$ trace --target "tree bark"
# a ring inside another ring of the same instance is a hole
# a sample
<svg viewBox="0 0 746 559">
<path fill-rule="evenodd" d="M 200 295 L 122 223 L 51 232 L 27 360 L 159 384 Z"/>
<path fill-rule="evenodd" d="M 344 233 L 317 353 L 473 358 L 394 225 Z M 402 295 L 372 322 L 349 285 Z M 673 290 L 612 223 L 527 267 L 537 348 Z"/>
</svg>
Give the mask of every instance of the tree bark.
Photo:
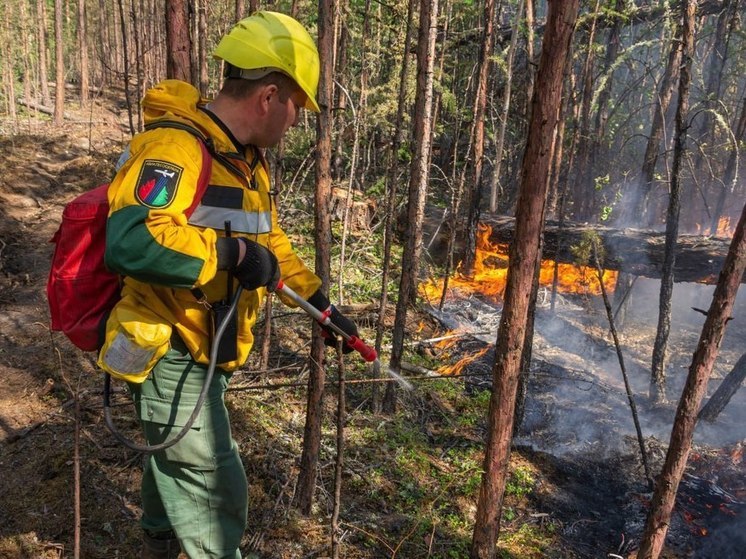
<svg viewBox="0 0 746 559">
<path fill-rule="evenodd" d="M 725 266 L 720 275 L 690 368 L 687 379 L 677 410 L 665 462 L 654 493 L 637 557 L 641 559 L 657 559 L 662 551 L 675 501 L 678 486 L 685 469 L 692 442 L 698 411 L 715 361 L 719 352 L 719 347 L 738 292 L 740 279 L 746 270 L 746 207 L 745 205 L 731 243 Z M 693 20 L 694 6 L 691 10 Z"/>
<path fill-rule="evenodd" d="M 491 57 L 494 43 L 494 23 L 495 5 L 493 0 L 485 0 L 484 15 L 484 27 L 480 49 L 478 65 L 478 75 L 474 101 L 474 117 L 471 134 L 474 149 L 472 182 L 474 186 L 471 192 L 466 232 L 467 236 L 466 250 L 463 261 L 463 270 L 466 275 L 472 275 L 475 261 L 477 232 L 484 187 L 482 172 L 484 153 L 484 122 L 487 98 L 487 89 Z M 506 83 L 505 96 L 509 103 L 510 89 L 509 85 L 511 77 L 509 68 Z M 507 119 L 507 114 L 503 112 L 503 117 Z M 503 153 L 501 148 L 495 153 Z M 516 20 L 521 20 L 519 14 Z M 496 154 L 496 161 L 500 157 Z"/>
<path fill-rule="evenodd" d="M 478 499 L 475 525 L 470 552 L 471 559 L 490 559 L 494 558 L 510 457 L 511 438 L 521 356 L 526 336 L 528 305 L 537 263 L 540 257 L 540 243 L 553 141 L 559 114 L 564 67 L 577 16 L 579 0 L 549 3 L 541 56 L 532 106 L 532 116 L 521 171 L 521 184 L 516 213 L 516 240 L 512 245 L 504 306 L 497 337 L 495 364 L 493 370 L 493 388 L 490 404 L 483 476 Z"/>
<path fill-rule="evenodd" d="M 589 184 L 592 180 L 590 166 L 590 127 L 593 91 L 593 79 L 595 60 L 595 41 L 599 15 L 600 0 L 596 0 L 589 32 L 587 52 L 580 81 L 582 89 L 582 95 L 580 105 L 580 112 L 577 122 L 578 129 L 577 140 L 577 150 L 572 200 L 573 216 L 577 221 L 587 221 L 590 217 L 591 209 L 594 204 L 595 192 Z"/>
<path fill-rule="evenodd" d="M 692 58 L 694 56 L 695 16 L 696 2 L 690 0 L 687 6 L 682 33 L 682 61 L 678 91 L 679 97 L 675 121 L 674 149 L 672 174 L 666 224 L 666 238 L 664 263 L 661 281 L 658 322 L 652 357 L 651 374 L 650 397 L 660 404 L 666 400 L 665 387 L 665 362 L 667 343 L 670 331 L 670 324 L 676 250 L 681 202 L 680 198 L 682 178 L 682 166 L 684 162 L 687 136 Z"/>
<path fill-rule="evenodd" d="M 245 10 L 245 0 L 235 0 L 235 21 L 237 22 L 244 18 Z"/>
<path fill-rule="evenodd" d="M 726 198 L 734 194 L 738 183 L 738 175 L 740 152 L 739 144 L 746 138 L 746 95 L 742 100 L 742 105 L 740 115 L 733 138 L 731 140 L 731 149 L 724 175 L 722 187 L 719 193 L 715 208 L 713 212 L 710 227 L 709 234 L 712 235 L 716 234 L 720 219 L 724 211 Z"/>
<path fill-rule="evenodd" d="M 39 33 L 39 77 L 41 93 L 41 100 L 43 105 L 47 106 L 51 105 L 51 98 L 48 83 L 48 66 L 49 66 L 47 54 L 47 21 L 45 5 L 45 0 L 37 0 L 37 13 Z"/>
<path fill-rule="evenodd" d="M 510 105 L 510 99 L 512 84 L 512 72 L 517 44 L 517 39 L 519 35 L 518 30 L 522 20 L 525 0 L 520 0 L 518 4 L 506 65 L 506 75 L 500 115 L 500 121 L 495 150 L 495 158 L 491 177 L 490 192 L 490 210 L 493 214 L 497 211 L 498 195 L 500 180 L 500 172 L 503 155 L 505 134 L 507 129 Z"/>
<path fill-rule="evenodd" d="M 628 223 L 638 223 L 650 227 L 657 222 L 656 216 L 649 208 L 650 195 L 653 189 L 655 172 L 661 145 L 666 130 L 665 116 L 668 110 L 679 73 L 681 57 L 682 43 L 680 39 L 681 29 L 679 29 L 677 36 L 673 38 L 667 62 L 654 105 L 652 120 L 641 171 L 639 201 L 631 204 L 632 212 L 624 221 Z"/>
<path fill-rule="evenodd" d="M 411 167 L 408 198 L 408 227 L 402 261 L 402 268 L 393 334 L 390 368 L 399 374 L 402 354 L 407 312 L 412 295 L 417 292 L 417 277 L 421 251 L 424 214 L 424 204 L 427 192 L 428 176 L 432 141 L 431 126 L 433 103 L 433 79 L 435 43 L 437 28 L 438 0 L 420 0 L 420 18 L 417 49 L 417 86 L 414 113 L 414 135 L 415 147 Z M 392 414 L 396 408 L 396 392 L 395 383 L 388 383 L 383 403 L 383 410 Z"/>
<path fill-rule="evenodd" d="M 332 110 L 334 16 L 337 6 L 336 0 L 319 0 L 318 35 L 318 48 L 321 62 L 318 95 L 320 112 L 317 118 L 317 137 L 315 155 L 316 182 L 315 187 L 315 238 L 316 242 L 315 273 L 322 279 L 322 289 L 327 292 L 330 285 L 331 222 L 329 208 L 331 195 Z M 295 503 L 303 515 L 310 515 L 316 481 L 321 432 L 323 390 L 325 381 L 324 356 L 324 343 L 319 326 L 314 323 L 307 400 L 307 409 L 302 452 Z"/>
<path fill-rule="evenodd" d="M 191 44 L 189 28 L 188 0 L 166 0 L 166 40 L 167 44 L 166 75 L 168 79 L 178 79 L 190 83 L 192 74 L 191 63 Z"/>
<path fill-rule="evenodd" d="M 699 413 L 697 418 L 710 422 L 714 422 L 736 392 L 740 387 L 746 375 L 746 354 L 743 354 L 737 362 Z"/>
<path fill-rule="evenodd" d="M 119 10 L 122 39 L 122 48 L 124 71 L 124 90 L 128 115 L 129 130 L 131 135 L 134 135 L 135 129 L 133 119 L 133 104 L 131 100 L 130 84 L 129 73 L 130 75 L 128 48 L 127 31 L 124 4 L 124 0 L 118 0 L 117 4 Z"/>
<path fill-rule="evenodd" d="M 80 101 L 81 107 L 87 104 L 89 96 L 89 63 L 88 52 L 87 29 L 87 13 L 85 0 L 78 0 L 78 45 L 80 57 Z"/>
<path fill-rule="evenodd" d="M 406 105 L 407 79 L 406 81 L 409 64 L 409 46 L 412 41 L 414 28 L 412 22 L 416 0 L 408 0 L 405 38 L 402 50 L 402 58 L 399 79 L 399 87 L 397 103 L 397 111 L 389 156 L 390 162 L 387 177 L 386 210 L 384 220 L 384 248 L 383 255 L 380 304 L 377 318 L 375 346 L 376 351 L 380 355 L 385 326 L 386 310 L 388 302 L 388 286 L 391 269 L 391 252 L 394 239 L 394 219 L 398 189 L 399 150 L 402 140 L 404 116 Z M 380 412 L 382 404 L 379 385 L 375 384 L 372 388 L 371 406 L 374 413 Z M 380 377 L 380 362 L 375 360 L 373 373 L 375 377 Z"/>
<path fill-rule="evenodd" d="M 198 58 L 197 62 L 198 68 L 198 81 L 200 93 L 203 97 L 207 97 L 209 85 L 208 65 L 207 58 L 207 0 L 199 0 L 198 5 L 197 17 L 198 29 Z"/>
<path fill-rule="evenodd" d="M 54 25 L 55 39 L 55 66 L 56 70 L 55 87 L 55 100 L 53 122 L 55 126 L 59 126 L 64 122 L 64 118 L 65 85 L 64 76 L 65 72 L 64 68 L 63 31 L 63 9 L 62 0 L 55 0 L 55 21 Z"/>
</svg>

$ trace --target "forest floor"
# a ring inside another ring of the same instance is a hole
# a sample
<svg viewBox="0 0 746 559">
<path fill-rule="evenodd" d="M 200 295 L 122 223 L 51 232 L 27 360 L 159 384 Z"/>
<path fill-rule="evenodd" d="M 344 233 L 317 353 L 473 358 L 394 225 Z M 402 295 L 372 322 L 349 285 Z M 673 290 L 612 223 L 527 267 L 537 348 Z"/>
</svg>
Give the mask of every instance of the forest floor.
<svg viewBox="0 0 746 559">
<path fill-rule="evenodd" d="M 71 112 L 71 121 L 59 129 L 32 117 L 15 124 L 0 123 L 0 404 L 0 558 L 73 557 L 77 426 L 78 436 L 82 558 L 137 558 L 141 455 L 119 445 L 102 423 L 101 376 L 94 368 L 92 356 L 75 350 L 60 334 L 50 332 L 45 288 L 52 247 L 49 241 L 57 227 L 63 205 L 75 195 L 107 180 L 128 135 L 121 115 L 98 105 L 91 111 Z M 554 313 L 540 300 L 524 421 L 515 440 L 498 551 L 502 558 L 586 558 L 634 556 L 650 498 L 616 356 L 599 302 L 589 297 L 565 296 Z M 439 315 L 422 306 L 410 318 L 408 342 L 444 336 L 454 321 L 471 330 L 448 348 L 421 342 L 404 357 L 432 370 L 481 353 L 464 371 L 470 376 L 415 381 L 415 390 L 399 392 L 399 410 L 391 416 L 368 412 L 372 385 L 350 385 L 341 514 L 341 558 L 467 558 L 478 490 L 488 401 L 488 378 L 499 305 L 462 293 Z M 227 400 L 250 487 L 250 520 L 242 547 L 244 557 L 297 559 L 329 557 L 335 450 L 334 386 L 328 390 L 316 499 L 311 516 L 300 516 L 292 506 L 303 434 L 309 321 L 277 304 L 275 308 L 269 371 L 256 373 L 257 352 L 236 376 Z M 665 557 L 738 557 L 746 545 L 746 464 L 743 452 L 746 397 L 742 389 L 714 424 L 700 426 L 669 536 Z M 678 394 L 685 378 L 704 318 L 690 307 L 708 308 L 712 286 L 677 285 L 668 365 L 670 405 L 654 407 L 646 401 L 649 356 L 655 336 L 656 283 L 641 281 L 631 299 L 622 339 L 652 470 L 661 468 Z M 721 380 L 741 355 L 746 337 L 746 299 L 741 292 L 724 340 L 714 377 Z M 129 436 L 138 436 L 131 408 L 120 386 L 115 395 L 117 422 Z M 375 318 L 363 312 L 355 317 L 371 340 Z M 350 379 L 368 375 L 355 360 L 348 359 Z M 299 384 L 278 389 L 266 388 L 270 383 Z"/>
</svg>

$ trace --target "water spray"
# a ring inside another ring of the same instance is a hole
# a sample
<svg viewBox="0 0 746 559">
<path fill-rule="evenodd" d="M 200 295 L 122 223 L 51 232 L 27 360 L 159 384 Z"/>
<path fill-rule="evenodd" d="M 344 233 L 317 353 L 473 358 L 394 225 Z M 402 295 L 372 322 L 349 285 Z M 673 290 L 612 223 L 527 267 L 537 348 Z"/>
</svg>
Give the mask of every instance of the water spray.
<svg viewBox="0 0 746 559">
<path fill-rule="evenodd" d="M 381 368 L 376 350 L 366 344 L 358 337 L 347 333 L 332 322 L 330 318 L 331 310 L 321 311 L 308 302 L 280 280 L 275 291 L 282 293 L 291 299 L 302 309 L 320 324 L 342 337 L 347 346 L 358 352 L 365 361 L 373 364 L 377 369 Z M 411 391 L 413 387 L 411 383 L 390 368 L 386 368 L 386 372 L 404 388 Z"/>
</svg>

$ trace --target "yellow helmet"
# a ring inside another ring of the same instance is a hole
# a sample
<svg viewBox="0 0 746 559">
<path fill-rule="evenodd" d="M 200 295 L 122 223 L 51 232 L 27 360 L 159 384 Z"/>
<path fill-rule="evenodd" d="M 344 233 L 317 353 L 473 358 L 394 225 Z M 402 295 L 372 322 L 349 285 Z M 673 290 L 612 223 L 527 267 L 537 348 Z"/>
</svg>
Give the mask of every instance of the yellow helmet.
<svg viewBox="0 0 746 559">
<path fill-rule="evenodd" d="M 305 28 L 296 20 L 284 14 L 268 11 L 258 11 L 237 23 L 221 40 L 214 52 L 213 56 L 226 62 L 239 71 L 234 76 L 255 79 L 274 71 L 280 71 L 293 79 L 307 96 L 306 108 L 319 113 L 319 109 L 316 99 L 320 67 L 318 50 L 313 40 Z"/>
</svg>

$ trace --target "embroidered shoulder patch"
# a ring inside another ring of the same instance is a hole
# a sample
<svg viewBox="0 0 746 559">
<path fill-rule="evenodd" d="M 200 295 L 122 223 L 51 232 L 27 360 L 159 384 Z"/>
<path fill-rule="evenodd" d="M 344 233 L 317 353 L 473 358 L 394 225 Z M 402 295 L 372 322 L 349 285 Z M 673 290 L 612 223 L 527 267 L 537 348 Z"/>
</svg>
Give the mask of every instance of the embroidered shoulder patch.
<svg viewBox="0 0 746 559">
<path fill-rule="evenodd" d="M 181 176 L 183 168 L 168 162 L 157 160 L 145 160 L 140 171 L 135 190 L 135 198 L 142 204 L 151 208 L 165 208 L 173 201 Z"/>
</svg>

